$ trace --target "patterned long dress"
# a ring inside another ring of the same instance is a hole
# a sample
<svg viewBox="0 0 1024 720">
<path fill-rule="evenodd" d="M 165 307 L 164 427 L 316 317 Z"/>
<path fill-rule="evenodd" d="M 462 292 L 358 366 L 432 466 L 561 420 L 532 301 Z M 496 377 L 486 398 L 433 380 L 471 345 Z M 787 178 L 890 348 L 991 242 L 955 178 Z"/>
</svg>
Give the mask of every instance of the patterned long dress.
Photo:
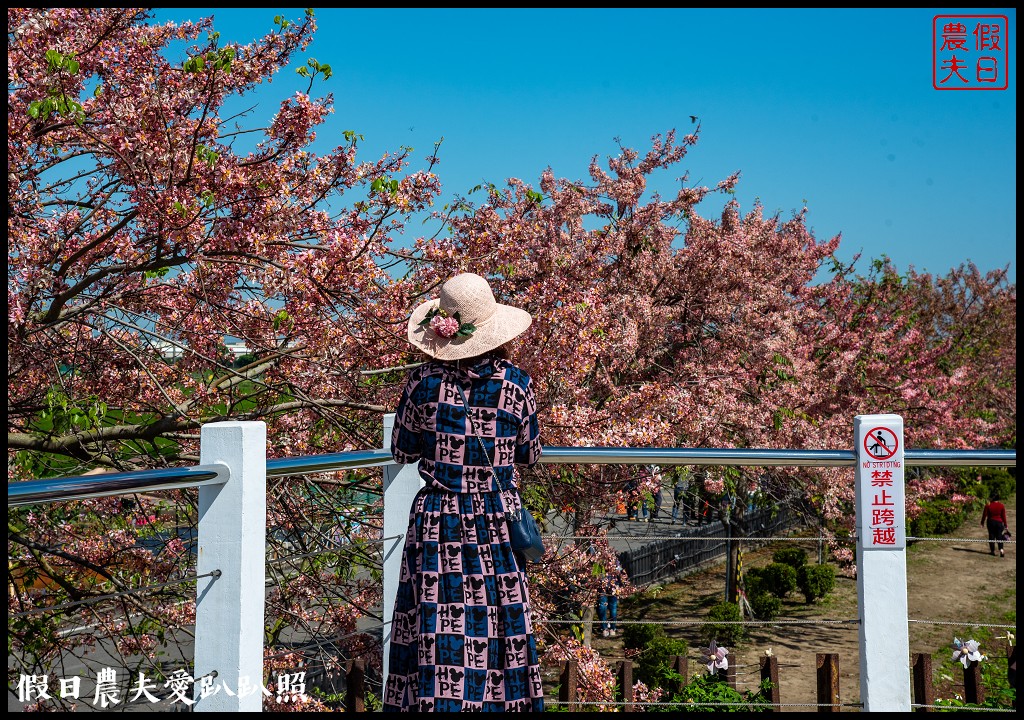
<svg viewBox="0 0 1024 720">
<path fill-rule="evenodd" d="M 509 543 L 507 526 L 500 518 L 501 507 L 517 509 L 518 495 L 501 488 L 513 488 L 516 464 L 533 466 L 542 454 L 531 376 L 504 359 L 486 358 L 469 369 L 432 360 L 411 372 L 397 409 L 391 443 L 391 452 L 398 463 L 418 462 L 418 471 L 427 484 L 415 497 L 410 515 L 392 626 L 388 676 L 384 693 L 384 711 L 543 711 L 543 694 L 526 578 Z M 465 406 L 454 382 L 462 386 L 488 457 L 466 421 Z"/>
</svg>

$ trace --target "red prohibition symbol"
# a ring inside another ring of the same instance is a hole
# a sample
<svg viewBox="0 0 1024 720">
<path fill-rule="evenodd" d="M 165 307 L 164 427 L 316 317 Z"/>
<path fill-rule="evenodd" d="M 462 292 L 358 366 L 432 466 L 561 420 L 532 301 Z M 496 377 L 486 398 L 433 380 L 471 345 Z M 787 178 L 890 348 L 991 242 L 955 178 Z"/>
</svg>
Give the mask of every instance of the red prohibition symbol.
<svg viewBox="0 0 1024 720">
<path fill-rule="evenodd" d="M 865 451 L 869 455 L 876 460 L 886 460 L 892 457 L 897 451 L 899 442 L 895 433 L 889 427 L 876 427 L 869 431 L 864 438 L 863 442 Z"/>
</svg>

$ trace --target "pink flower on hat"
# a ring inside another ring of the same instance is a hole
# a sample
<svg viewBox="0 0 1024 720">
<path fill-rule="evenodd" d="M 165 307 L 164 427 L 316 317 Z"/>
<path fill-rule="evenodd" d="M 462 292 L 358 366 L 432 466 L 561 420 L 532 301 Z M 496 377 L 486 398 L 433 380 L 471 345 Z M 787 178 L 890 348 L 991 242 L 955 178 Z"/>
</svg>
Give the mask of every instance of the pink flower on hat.
<svg viewBox="0 0 1024 720">
<path fill-rule="evenodd" d="M 431 329 L 438 335 L 445 338 L 450 338 L 456 335 L 460 327 L 460 322 L 453 317 L 442 316 L 440 313 L 430 319 L 429 325 Z"/>
<path fill-rule="evenodd" d="M 476 329 L 474 325 L 467 323 L 463 323 L 459 311 L 449 315 L 443 308 L 437 307 L 431 309 L 419 324 L 428 326 L 438 336 L 448 339 L 456 336 L 463 337 L 470 337 Z"/>
</svg>

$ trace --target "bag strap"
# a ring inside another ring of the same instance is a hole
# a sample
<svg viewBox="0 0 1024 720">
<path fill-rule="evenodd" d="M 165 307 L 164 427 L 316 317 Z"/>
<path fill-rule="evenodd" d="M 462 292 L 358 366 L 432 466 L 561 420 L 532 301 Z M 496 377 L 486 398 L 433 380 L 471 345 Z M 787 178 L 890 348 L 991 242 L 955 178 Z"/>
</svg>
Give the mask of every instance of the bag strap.
<svg viewBox="0 0 1024 720">
<path fill-rule="evenodd" d="M 510 489 L 503 487 L 488 453 L 482 438 L 476 431 L 476 424 L 471 413 L 471 409 L 464 390 L 463 390 L 456 377 L 452 376 L 450 379 L 455 386 L 462 400 L 465 410 L 467 420 L 471 428 L 471 432 L 478 442 L 492 472 L 492 475 L 501 490 L 508 491 Z"/>
</svg>

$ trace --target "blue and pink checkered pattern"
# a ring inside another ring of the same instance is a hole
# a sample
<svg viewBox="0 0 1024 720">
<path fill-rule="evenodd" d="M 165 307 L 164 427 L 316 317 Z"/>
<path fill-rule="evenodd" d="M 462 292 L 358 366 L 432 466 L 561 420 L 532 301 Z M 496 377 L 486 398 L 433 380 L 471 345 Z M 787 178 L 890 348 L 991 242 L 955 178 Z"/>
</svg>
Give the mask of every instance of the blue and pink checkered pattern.
<svg viewBox="0 0 1024 720">
<path fill-rule="evenodd" d="M 411 372 L 396 413 L 391 451 L 398 463 L 416 463 L 426 485 L 413 500 L 393 620 L 384 710 L 448 711 L 543 711 L 543 692 L 526 579 L 511 548 L 502 510 L 517 509 L 515 464 L 534 465 L 542 453 L 531 377 L 506 360 L 487 359 L 468 369 L 438 362 L 428 363 Z M 472 434 L 456 381 L 465 392 L 482 444 Z"/>
</svg>

